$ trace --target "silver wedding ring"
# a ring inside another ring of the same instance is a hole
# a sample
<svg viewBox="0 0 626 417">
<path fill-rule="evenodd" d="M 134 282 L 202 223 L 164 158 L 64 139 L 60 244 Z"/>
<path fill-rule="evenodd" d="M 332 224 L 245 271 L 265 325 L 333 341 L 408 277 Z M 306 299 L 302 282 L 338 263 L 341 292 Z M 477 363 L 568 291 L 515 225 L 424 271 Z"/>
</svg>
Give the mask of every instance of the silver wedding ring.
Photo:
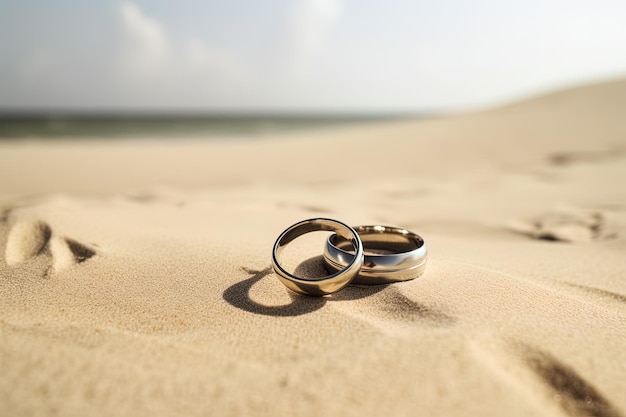
<svg viewBox="0 0 626 417">
<path fill-rule="evenodd" d="M 352 283 L 364 285 L 376 285 L 411 280 L 421 275 L 425 269 L 427 257 L 427 248 L 424 239 L 416 233 L 401 228 L 386 226 L 358 226 L 353 228 L 358 234 L 365 251 L 363 264 L 358 275 L 353 279 Z M 355 257 L 355 252 L 350 249 L 350 242 L 338 234 L 333 234 L 328 237 L 324 250 L 324 262 L 327 269 L 330 273 L 342 270 L 353 262 Z"/>
<path fill-rule="evenodd" d="M 359 272 L 363 264 L 363 245 L 356 231 L 349 226 L 336 220 L 324 218 L 315 218 L 296 223 L 285 230 L 277 239 L 273 247 L 272 260 L 272 266 L 281 282 L 290 289 L 298 293 L 319 296 L 330 294 L 340 290 L 352 282 Z M 285 270 L 280 264 L 278 259 L 285 246 L 300 236 L 313 231 L 330 231 L 341 238 L 347 245 L 352 247 L 351 259 L 342 266 L 331 272 L 329 276 L 318 278 L 312 278 L 298 277 Z"/>
</svg>

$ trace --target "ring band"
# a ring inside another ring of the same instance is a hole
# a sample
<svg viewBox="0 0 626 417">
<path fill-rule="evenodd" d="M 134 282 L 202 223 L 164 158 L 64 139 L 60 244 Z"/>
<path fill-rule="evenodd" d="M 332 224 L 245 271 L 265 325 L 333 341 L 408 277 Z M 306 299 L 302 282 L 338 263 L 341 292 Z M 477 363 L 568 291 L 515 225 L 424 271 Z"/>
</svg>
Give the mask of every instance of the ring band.
<svg viewBox="0 0 626 417">
<path fill-rule="evenodd" d="M 357 275 L 363 264 L 363 246 L 357 232 L 349 226 L 336 220 L 324 218 L 315 218 L 296 223 L 284 231 L 277 239 L 273 247 L 272 262 L 273 268 L 281 282 L 290 289 L 298 293 L 318 296 L 322 296 L 339 291 L 350 283 Z M 342 238 L 346 245 L 351 244 L 354 250 L 350 255 L 351 259 L 342 266 L 333 271 L 329 276 L 318 278 L 310 278 L 298 277 L 286 271 L 278 262 L 278 258 L 285 246 L 300 236 L 313 231 L 330 231 Z"/>
<path fill-rule="evenodd" d="M 386 284 L 394 282 L 411 280 L 421 275 L 425 269 L 427 257 L 427 249 L 425 241 L 420 235 L 402 228 L 383 226 L 358 226 L 354 228 L 359 235 L 366 252 L 364 256 L 363 265 L 358 275 L 352 282 L 353 284 L 372 285 Z M 324 251 L 324 261 L 326 268 L 330 273 L 340 270 L 353 261 L 354 252 L 343 249 L 350 245 L 341 235 L 333 234 L 327 239 Z"/>
</svg>

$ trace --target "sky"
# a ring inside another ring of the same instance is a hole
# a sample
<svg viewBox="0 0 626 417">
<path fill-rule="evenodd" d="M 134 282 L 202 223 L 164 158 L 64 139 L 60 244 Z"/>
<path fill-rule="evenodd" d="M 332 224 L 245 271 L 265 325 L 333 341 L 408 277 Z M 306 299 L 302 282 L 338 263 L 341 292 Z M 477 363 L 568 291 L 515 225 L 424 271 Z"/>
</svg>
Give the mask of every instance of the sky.
<svg viewBox="0 0 626 417">
<path fill-rule="evenodd" d="M 123 111 L 132 110 L 233 112 L 405 112 L 486 107 L 547 91 L 591 81 L 626 76 L 626 1 L 620 0 L 296 0 L 178 0 L 127 0 L 95 1 L 73 0 L 0 0 L 0 110 L 66 109 L 82 111 Z"/>
</svg>

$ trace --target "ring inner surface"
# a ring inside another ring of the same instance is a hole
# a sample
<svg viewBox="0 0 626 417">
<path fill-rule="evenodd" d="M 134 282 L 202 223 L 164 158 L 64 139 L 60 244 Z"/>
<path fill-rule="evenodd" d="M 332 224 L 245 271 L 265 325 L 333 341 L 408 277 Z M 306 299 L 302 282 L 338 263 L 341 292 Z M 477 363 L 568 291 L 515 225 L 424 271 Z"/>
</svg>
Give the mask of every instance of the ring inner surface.
<svg viewBox="0 0 626 417">
<path fill-rule="evenodd" d="M 404 253 L 413 251 L 423 246 L 423 240 L 413 236 L 409 235 L 390 232 L 384 233 L 366 233 L 360 232 L 359 235 L 362 242 L 365 255 L 383 255 Z M 352 254 L 354 254 L 353 244 L 348 240 L 336 234 L 331 236 L 330 241 L 337 248 Z"/>
<path fill-rule="evenodd" d="M 336 236 L 340 239 L 342 239 L 347 250 L 354 254 L 357 247 L 357 243 L 356 238 L 350 230 L 338 224 L 329 224 L 323 221 L 316 220 L 306 223 L 302 223 L 285 233 L 277 243 L 275 250 L 275 254 L 278 259 L 287 245 L 302 236 L 311 232 L 323 231 L 334 232 L 333 236 Z M 282 269 L 287 273 L 293 277 L 305 281 L 316 281 L 325 279 L 333 275 L 326 275 L 319 277 L 296 277 L 293 273 L 286 270 L 280 263 L 278 267 Z M 341 237 L 345 234 L 347 238 Z"/>
<path fill-rule="evenodd" d="M 350 242 L 354 242 L 355 240 L 350 231 L 338 225 L 328 225 L 328 224 L 316 221 L 314 221 L 307 223 L 303 223 L 285 233 L 277 244 L 280 253 L 284 247 L 299 237 L 308 233 L 318 231 L 324 231 L 333 232 L 349 243 L 355 248 L 355 244 Z"/>
</svg>

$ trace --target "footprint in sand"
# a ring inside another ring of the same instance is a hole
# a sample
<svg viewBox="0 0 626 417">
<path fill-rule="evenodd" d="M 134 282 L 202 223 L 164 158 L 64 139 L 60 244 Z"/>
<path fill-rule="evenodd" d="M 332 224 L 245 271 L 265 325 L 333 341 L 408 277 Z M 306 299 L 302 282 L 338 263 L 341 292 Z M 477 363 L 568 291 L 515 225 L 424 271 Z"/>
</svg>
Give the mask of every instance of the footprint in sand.
<svg viewBox="0 0 626 417">
<path fill-rule="evenodd" d="M 53 258 L 52 271 L 57 272 L 72 266 L 72 265 L 81 263 L 94 256 L 97 253 L 92 249 L 74 240 L 67 238 L 55 238 L 50 241 L 50 250 Z"/>
<path fill-rule="evenodd" d="M 553 393 L 560 406 L 568 415 L 577 416 L 618 417 L 622 415 L 591 383 L 587 381 L 572 368 L 558 360 L 548 353 L 537 349 L 526 347 L 524 358 L 527 365 Z"/>
<path fill-rule="evenodd" d="M 5 250 L 5 260 L 8 265 L 15 265 L 38 255 L 44 250 L 50 239 L 52 234 L 51 228 L 45 223 L 37 220 L 26 220 L 24 221 L 18 221 L 10 230 L 8 234 Z"/>
<path fill-rule="evenodd" d="M 8 233 L 5 248 L 5 262 L 10 266 L 16 266 L 30 259 L 47 252 L 52 255 L 52 263 L 44 275 L 45 277 L 51 272 L 57 272 L 85 261 L 97 254 L 95 250 L 73 239 L 55 236 L 50 226 L 41 220 L 17 220 Z"/>
<path fill-rule="evenodd" d="M 607 149 L 567 152 L 557 152 L 550 155 L 547 157 L 549 164 L 555 166 L 566 166 L 583 163 L 599 163 L 611 159 L 620 157 L 624 155 L 625 150 L 621 148 L 613 148 Z"/>
<path fill-rule="evenodd" d="M 517 340 L 506 340 L 494 341 L 493 335 L 487 339 L 478 338 L 470 341 L 468 346 L 478 360 L 494 371 L 505 384 L 509 385 L 523 395 L 531 396 L 544 411 L 552 403 L 562 409 L 567 415 L 577 417 L 618 417 L 623 416 L 614 405 L 587 379 L 574 368 L 547 351 L 526 344 Z M 528 386 L 534 386 L 528 378 L 541 382 L 546 394 L 543 399 L 537 398 L 537 390 L 532 388 L 529 392 Z"/>
<path fill-rule="evenodd" d="M 545 213 L 528 222 L 512 225 L 511 229 L 517 232 L 538 240 L 572 242 L 589 242 L 614 238 L 616 237 L 616 232 L 607 224 L 605 216 L 601 211 L 575 208 L 562 208 L 564 209 L 553 210 Z"/>
</svg>

